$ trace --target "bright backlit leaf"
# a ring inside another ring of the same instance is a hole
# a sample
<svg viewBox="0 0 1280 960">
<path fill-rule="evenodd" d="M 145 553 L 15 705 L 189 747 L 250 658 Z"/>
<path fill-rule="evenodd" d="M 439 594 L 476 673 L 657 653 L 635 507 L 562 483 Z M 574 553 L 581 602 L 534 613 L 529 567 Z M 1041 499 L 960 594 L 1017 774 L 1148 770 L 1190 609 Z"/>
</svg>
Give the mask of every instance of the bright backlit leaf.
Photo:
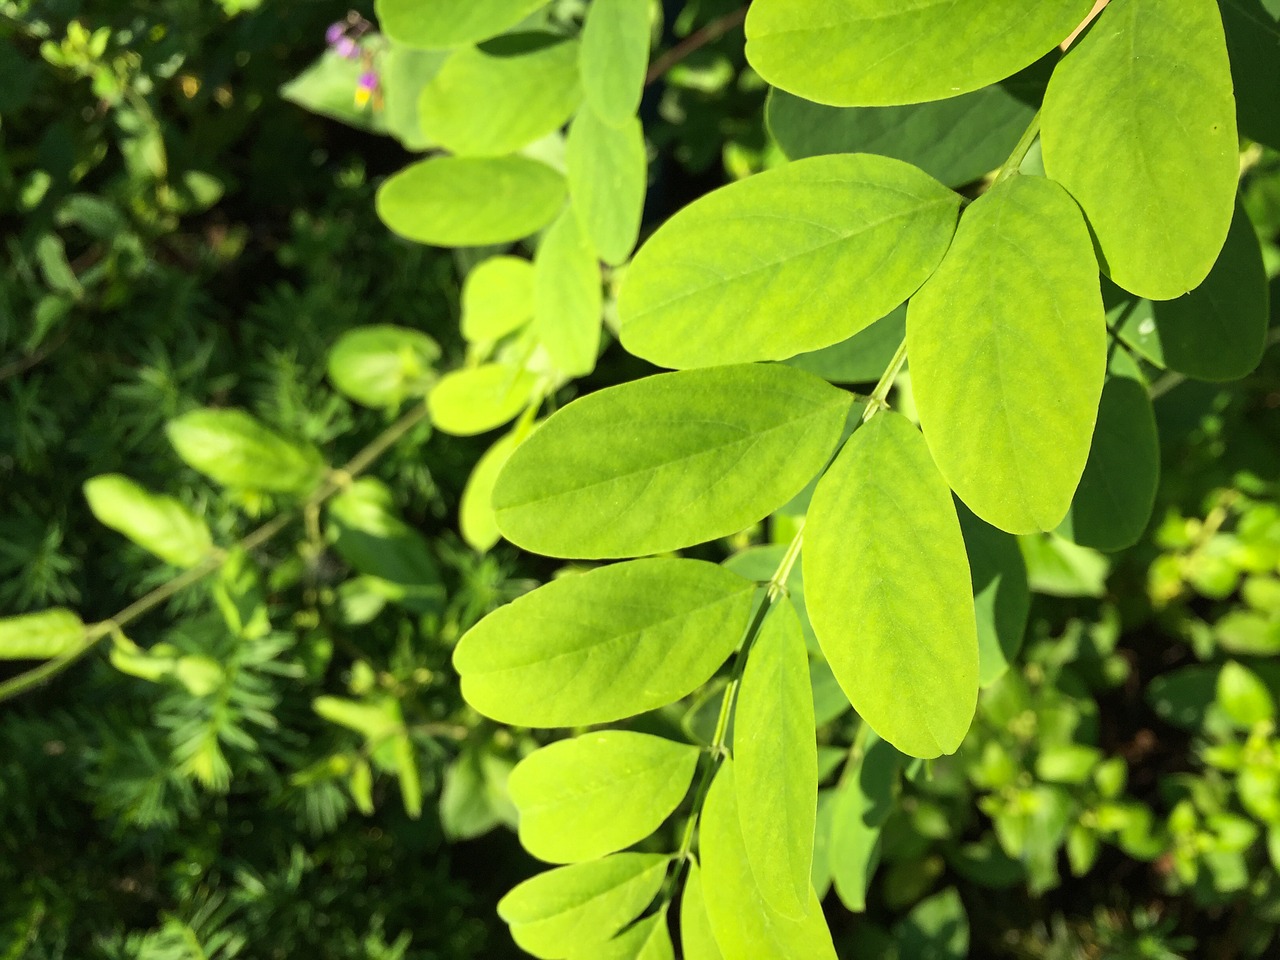
<svg viewBox="0 0 1280 960">
<path fill-rule="evenodd" d="M 379 217 L 394 233 L 416 242 L 439 246 L 477 246 L 508 243 L 529 236 L 551 222 L 563 205 L 567 190 L 563 176 L 541 162 L 518 156 L 487 158 L 438 156 L 412 164 L 387 179 L 376 193 L 376 207 Z"/>
<path fill-rule="evenodd" d="M 427 49 L 439 49 L 479 42 L 500 34 L 546 4 L 547 0 L 409 0 L 377 0 L 375 7 L 378 21 L 382 29 L 391 40 L 412 47 Z"/>
<path fill-rule="evenodd" d="M 557 579 L 489 614 L 464 636 L 454 651 L 454 665 L 461 676 L 463 697 L 480 712 L 502 722 L 524 726 L 557 727 L 611 722 L 671 703 L 698 688 L 723 664 L 740 640 L 752 605 L 756 585 L 709 562 L 681 559 L 650 559 L 608 566 L 580 575 Z"/>
<path fill-rule="evenodd" d="M 975 90 L 1014 75 L 1059 45 L 1091 10 L 1093 0 L 1067 0 L 1029 5 L 1011 0 L 958 0 L 885 6 L 883 0 L 755 0 L 746 21 L 746 56 L 752 67 L 771 84 L 812 101 L 841 106 L 884 106 L 946 99 Z"/>
<path fill-rule="evenodd" d="M 461 298 L 462 313 L 461 328 L 464 338 L 473 343 L 494 342 L 515 331 L 532 319 L 534 300 L 534 269 L 530 261 L 515 256 L 495 256 L 480 262 L 468 273 L 464 281 Z"/>
<path fill-rule="evenodd" d="M 629 118 L 615 128 L 599 120 L 591 110 L 583 110 L 575 117 L 569 129 L 566 147 L 567 176 L 573 207 L 602 260 L 612 265 L 620 264 L 630 256 L 639 234 L 646 192 L 647 158 L 643 127 L 637 118 Z"/>
<path fill-rule="evenodd" d="M 1045 95 L 1042 117 L 1043 160 L 1048 175 L 1063 184 L 1083 208 L 1099 246 L 1104 269 L 1118 285 L 1138 295 L 1157 300 L 1173 299 L 1200 285 L 1217 259 L 1230 226 L 1239 172 L 1235 101 L 1221 18 L 1216 0 L 1114 0 L 1056 68 Z"/>
<path fill-rule="evenodd" d="M 1166 301 L 1149 301 L 1118 292 L 1108 316 L 1120 338 L 1152 363 L 1200 380 L 1225 381 L 1241 378 L 1256 369 L 1265 348 L 1270 311 L 1267 277 L 1258 236 L 1243 208 L 1237 205 L 1230 231 L 1217 260 L 1206 279 L 1187 295 Z"/>
<path fill-rule="evenodd" d="M 593 945 L 573 953 L 568 960 L 674 960 L 674 950 L 667 924 L 667 910 L 665 906 L 658 913 L 644 918 L 607 943 L 601 946 Z"/>
<path fill-rule="evenodd" d="M 827 660 L 851 703 L 876 733 L 906 754 L 926 758 L 954 752 L 967 733 L 976 705 L 978 682 L 977 636 L 967 557 L 951 497 L 917 429 L 899 413 L 879 413 L 855 433 L 819 483 L 809 511 L 802 556 L 808 612 Z"/>
<path fill-rule="evenodd" d="M 1078 208 L 1062 188 L 1045 178 L 1016 176 L 997 185 L 967 208 L 952 246 L 939 269 L 908 306 L 908 351 L 915 402 L 930 452 L 950 486 L 975 514 L 997 527 L 1017 534 L 1055 528 L 1065 514 L 1087 459 L 1106 365 L 1106 326 L 1092 244 Z"/>
<path fill-rule="evenodd" d="M 620 126 L 632 119 L 639 108 L 648 64 L 650 41 L 650 0 L 593 0 L 587 11 L 582 31 L 581 69 L 586 97 L 592 111 L 610 126 Z"/>
<path fill-rule="evenodd" d="M 802 918 L 809 909 L 818 775 L 813 702 L 807 652 L 800 622 L 789 601 L 782 599 L 769 614 L 750 653 L 741 684 L 735 715 L 734 752 L 743 838 L 752 872 L 762 896 L 776 912 L 791 918 Z"/>
<path fill-rule="evenodd" d="M 529 550 L 550 555 L 593 558 L 635 556 L 678 549 L 740 531 L 789 500 L 821 469 L 839 438 L 852 397 L 816 377 L 784 366 L 736 365 L 652 376 L 586 395 L 551 416 L 513 454 L 498 479 L 493 498 L 500 528 L 508 539 Z"/>
<path fill-rule="evenodd" d="M 1113 353 L 1101 399 L 1088 461 L 1068 513 L 1057 532 L 1080 545 L 1108 551 L 1122 550 L 1138 541 L 1152 513 L 1160 472 L 1160 448 L 1154 412 L 1145 379 L 1128 353 L 1118 346 Z"/>
<path fill-rule="evenodd" d="M 602 303 L 601 276 L 595 252 L 572 209 L 566 209 L 541 239 L 534 261 L 535 284 L 534 295 L 534 330 L 558 369 L 570 376 L 583 376 L 594 368 L 599 350 Z"/>
<path fill-rule="evenodd" d="M 696 861 L 691 861 L 685 881 L 680 911 L 680 939 L 684 960 L 724 960 L 711 929 L 702 888 L 701 871 Z"/>
<path fill-rule="evenodd" d="M 597 860 L 550 870 L 521 883 L 507 894 L 498 904 L 498 915 L 510 926 L 513 939 L 525 951 L 542 960 L 562 960 L 591 945 L 601 945 L 638 916 L 658 892 L 665 876 L 670 857 L 657 854 L 621 853 Z"/>
<path fill-rule="evenodd" d="M 433 339 L 420 331 L 391 325 L 370 325 L 355 328 L 343 334 L 331 349 L 328 358 L 328 375 L 331 382 L 344 394 L 362 404 L 372 407 L 397 407 L 408 397 L 425 395 L 435 378 L 434 364 L 440 357 L 440 347 Z"/>
<path fill-rule="evenodd" d="M 593 859 L 623 849 L 649 836 L 675 809 L 688 791 L 701 752 L 698 748 L 652 735 L 609 729 L 550 744 L 525 757 L 512 772 L 509 782 L 510 795 L 520 813 L 519 834 L 522 845 L 533 855 L 552 863 L 570 863 Z"/>
<path fill-rule="evenodd" d="M 73 611 L 58 608 L 38 612 L 11 617 L 0 618 L 0 659 L 46 659 L 56 657 L 74 650 L 81 644 L 85 635 L 85 625 Z"/>
<path fill-rule="evenodd" d="M 420 94 L 421 125 L 437 143 L 459 156 L 496 157 L 516 151 L 564 125 L 582 100 L 577 66 L 578 44 L 549 34 L 521 34 L 488 44 L 483 48 L 469 47 L 453 52 Z"/>
<path fill-rule="evenodd" d="M 207 557 L 212 547 L 211 534 L 205 521 L 179 500 L 168 496 L 154 494 L 121 474 L 106 474 L 93 477 L 84 484 L 83 490 L 91 511 L 99 521 L 123 534 L 131 540 L 166 562 L 184 568 L 193 566 Z"/>
<path fill-rule="evenodd" d="M 321 482 L 326 466 L 320 452 L 311 445 L 287 440 L 241 410 L 205 408 L 190 412 L 168 423 L 165 431 L 178 456 L 187 464 L 220 484 L 235 488 L 300 495 L 308 494 Z"/>
<path fill-rule="evenodd" d="M 511 420 L 532 401 L 538 381 L 537 377 L 529 371 L 499 363 L 489 363 L 480 366 L 456 370 L 442 377 L 427 398 L 432 424 L 446 433 L 465 436 L 487 432 Z"/>
<path fill-rule="evenodd" d="M 516 430 L 505 435 L 484 453 L 476 463 L 464 488 L 459 506 L 459 528 L 464 540 L 476 550 L 487 553 L 501 538 L 492 504 L 492 491 L 498 475 L 512 452 L 523 438 L 519 425 Z"/>
<path fill-rule="evenodd" d="M 658 230 L 637 252 L 619 295 L 621 341 L 628 351 L 661 366 L 680 368 L 759 360 L 778 360 L 845 340 L 891 311 L 915 291 L 937 267 L 953 235 L 961 198 L 916 168 L 891 158 L 859 154 L 816 157 L 791 163 L 721 188 L 685 207 Z"/>
<path fill-rule="evenodd" d="M 726 760 L 717 774 L 703 806 L 700 835 L 702 893 L 710 925 L 723 960 L 836 960 L 836 954 L 820 904 L 811 889 L 805 917 L 794 920 L 776 912 L 762 896 L 754 880 L 743 837 L 734 778 L 734 762 Z"/>
</svg>

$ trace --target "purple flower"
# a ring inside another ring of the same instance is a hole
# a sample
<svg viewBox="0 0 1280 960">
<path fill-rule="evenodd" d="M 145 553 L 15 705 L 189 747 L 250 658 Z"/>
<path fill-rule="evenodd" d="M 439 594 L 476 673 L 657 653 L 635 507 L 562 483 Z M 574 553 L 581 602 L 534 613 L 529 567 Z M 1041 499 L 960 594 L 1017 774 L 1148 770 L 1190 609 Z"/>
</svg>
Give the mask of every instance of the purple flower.
<svg viewBox="0 0 1280 960">
<path fill-rule="evenodd" d="M 340 40 L 344 39 L 346 29 L 347 25 L 342 22 L 335 22 L 328 27 L 325 34 L 326 42 L 329 46 L 337 46 Z"/>
<path fill-rule="evenodd" d="M 355 102 L 358 107 L 364 107 L 369 101 L 378 88 L 379 83 L 377 74 L 371 71 L 365 71 L 359 76 L 355 93 Z"/>
<path fill-rule="evenodd" d="M 359 58 L 359 49 L 356 41 L 351 38 L 346 36 L 342 36 L 333 45 L 333 49 L 342 57 L 349 60 L 353 60 Z"/>
</svg>

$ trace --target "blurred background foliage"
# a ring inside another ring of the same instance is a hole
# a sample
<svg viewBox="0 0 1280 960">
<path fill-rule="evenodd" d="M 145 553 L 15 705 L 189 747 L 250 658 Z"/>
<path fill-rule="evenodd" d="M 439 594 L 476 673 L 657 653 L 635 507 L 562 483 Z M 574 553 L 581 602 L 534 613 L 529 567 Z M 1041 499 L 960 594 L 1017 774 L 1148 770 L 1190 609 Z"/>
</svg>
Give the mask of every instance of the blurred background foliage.
<svg viewBox="0 0 1280 960">
<path fill-rule="evenodd" d="M 534 868 L 515 840 L 504 776 L 531 743 L 465 708 L 448 664 L 452 644 L 473 621 L 555 570 L 504 545 L 479 553 L 460 538 L 456 519 L 465 482 L 489 440 L 441 436 L 420 424 L 374 465 L 349 513 L 373 510 L 405 543 L 419 576 L 411 595 L 372 588 L 388 578 L 340 529 L 306 529 L 242 555 L 52 683 L 0 707 L 0 958 L 496 958 L 518 955 L 493 911 L 497 898 Z M 348 11 L 326 0 L 0 0 L 0 612 L 11 616 L 63 604 L 96 622 L 177 574 L 94 519 L 80 488 L 89 477 L 120 472 L 195 509 L 222 543 L 237 540 L 288 502 L 215 485 L 176 456 L 163 426 L 197 407 L 240 407 L 283 436 L 314 444 L 340 464 L 389 426 L 395 411 L 357 405 L 326 379 L 331 347 L 351 329 L 389 323 L 430 334 L 446 371 L 466 354 L 457 323 L 460 279 L 472 260 L 393 239 L 373 214 L 373 188 L 411 156 L 324 59 L 325 28 Z M 912 771 L 884 820 L 874 883 L 825 860 L 818 871 L 843 957 L 1143 958 L 1268 956 L 1280 918 L 1280 363 L 1273 349 L 1249 380 L 1226 386 L 1154 378 L 1165 468 L 1154 518 L 1139 545 L 1109 557 L 1053 539 L 1024 543 L 1034 598 L 1024 647 L 1008 673 L 983 694 L 975 727 L 958 755 Z M 733 30 L 669 69 L 643 106 L 652 155 L 649 225 L 713 187 L 778 160 L 761 121 L 766 88 L 745 66 Z M 1280 154 L 1250 146 L 1241 191 L 1280 291 Z M 823 810 L 834 807 L 842 778 L 875 750 L 858 742 L 848 763 L 849 714 L 830 710 L 821 733 L 830 750 Z M 738 8 L 731 0 L 667 3 L 665 47 Z M 633 377 L 637 363 L 610 349 L 582 390 Z M 762 528 L 724 544 L 721 556 L 772 537 Z M 572 21 L 583 4 L 562 0 L 552 14 Z"/>
</svg>

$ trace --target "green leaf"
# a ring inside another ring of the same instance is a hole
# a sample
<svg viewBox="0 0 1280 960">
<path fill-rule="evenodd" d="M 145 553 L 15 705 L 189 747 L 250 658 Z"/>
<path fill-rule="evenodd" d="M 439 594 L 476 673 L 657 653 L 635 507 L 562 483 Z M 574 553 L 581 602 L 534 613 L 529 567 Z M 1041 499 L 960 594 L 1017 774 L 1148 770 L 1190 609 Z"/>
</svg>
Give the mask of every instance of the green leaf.
<svg viewBox="0 0 1280 960">
<path fill-rule="evenodd" d="M 1102 597 L 1106 591 L 1106 579 L 1111 566 L 1105 556 L 1092 549 L 1076 545 L 1055 534 L 1020 537 L 1018 543 L 1027 567 L 1029 584 L 1034 592 L 1064 597 Z"/>
<path fill-rule="evenodd" d="M 464 488 L 459 505 L 459 528 L 464 540 L 473 548 L 483 553 L 491 549 L 501 538 L 492 504 L 492 492 L 498 475 L 515 448 L 522 441 L 525 432 L 518 428 L 503 436 L 486 451 L 475 464 Z"/>
<path fill-rule="evenodd" d="M 438 144 L 422 127 L 419 111 L 419 99 L 422 88 L 439 72 L 447 56 L 445 52 L 414 49 L 392 43 L 382 55 L 379 67 L 379 80 L 384 99 L 383 114 L 388 131 L 409 151 L 423 151 Z"/>
<path fill-rule="evenodd" d="M 579 111 L 570 126 L 566 146 L 567 176 L 573 207 L 602 260 L 611 265 L 619 265 L 630 256 L 638 238 L 646 194 L 647 158 L 643 127 L 638 119 L 630 118 L 617 127 L 608 126 L 590 110 Z"/>
<path fill-rule="evenodd" d="M 80 646 L 85 636 L 85 625 L 75 613 L 62 607 L 29 614 L 0 618 L 0 659 L 14 660 L 29 659 L 49 659 L 71 652 Z"/>
<path fill-rule="evenodd" d="M 905 337 L 907 308 L 904 304 L 847 340 L 812 352 L 799 354 L 784 361 L 787 365 L 802 369 L 836 383 L 876 382 L 888 365 Z"/>
<path fill-rule="evenodd" d="M 874 738 L 852 772 L 837 788 L 833 804 L 829 855 L 835 888 L 840 899 L 849 910 L 860 913 L 866 910 L 866 895 L 871 878 L 879 862 L 881 829 L 892 810 L 902 755 L 884 740 Z"/>
<path fill-rule="evenodd" d="M 578 79 L 578 44 L 550 34 L 521 34 L 505 37 L 480 48 L 465 48 L 453 52 L 420 94 L 419 108 L 422 127 L 439 144 L 459 156 L 496 157 L 515 152 L 566 124 L 583 97 Z"/>
<path fill-rule="evenodd" d="M 815 103 L 776 89 L 770 92 L 766 107 L 766 120 L 769 131 L 790 159 L 828 154 L 864 152 L 894 157 L 917 166 L 949 187 L 960 187 L 999 167 L 1011 152 L 1034 115 L 1048 77 L 1050 63 L 1044 62 L 1005 82 L 950 99 L 898 107 L 833 107 Z"/>
<path fill-rule="evenodd" d="M 358 479 L 328 502 L 329 536 L 337 553 L 357 571 L 397 585 L 404 591 L 396 600 L 407 608 L 420 612 L 438 611 L 445 598 L 439 570 L 425 536 L 402 521 L 396 510 L 392 492 L 382 481 L 367 477 Z"/>
<path fill-rule="evenodd" d="M 548 0 L 404 0 L 377 0 L 375 8 L 378 21 L 382 29 L 391 40 L 414 48 L 439 49 L 479 42 L 500 34 L 546 4 Z"/>
<path fill-rule="evenodd" d="M 364 405 L 377 408 L 398 407 L 406 398 L 426 395 L 435 378 L 434 365 L 442 352 L 434 339 L 419 331 L 391 325 L 369 325 L 350 330 L 343 334 L 329 351 L 327 375 L 336 388 L 349 397 Z"/>
<path fill-rule="evenodd" d="M 659 912 L 640 921 L 603 946 L 591 944 L 571 955 L 570 960 L 674 960 L 674 950 L 667 924 L 667 909 L 665 905 Z"/>
<path fill-rule="evenodd" d="M 713 934 L 706 908 L 701 877 L 701 871 L 696 861 L 691 860 L 685 882 L 680 911 L 680 931 L 683 960 L 724 960 Z"/>
<path fill-rule="evenodd" d="M 493 500 L 502 533 L 519 546 L 548 555 L 594 558 L 634 556 L 678 549 L 740 531 L 788 501 L 822 468 L 839 437 L 852 397 L 809 374 L 783 366 L 737 365 L 650 376 L 582 397 L 551 416 L 515 451 L 498 479 Z"/>
<path fill-rule="evenodd" d="M 1276 712 L 1275 703 L 1265 683 L 1252 671 L 1233 661 L 1228 661 L 1223 667 L 1217 679 L 1216 700 L 1226 714 L 1238 728 L 1247 730 L 1264 721 L 1274 718 Z"/>
<path fill-rule="evenodd" d="M 482 261 L 469 272 L 464 280 L 461 297 L 462 316 L 461 329 L 463 336 L 471 343 L 495 342 L 514 332 L 532 319 L 534 307 L 534 268 L 530 261 L 515 256 L 495 256 Z"/>
<path fill-rule="evenodd" d="M 1238 203 L 1226 241 L 1206 280 L 1185 296 L 1172 300 L 1155 302 L 1130 296 L 1111 287 L 1109 319 L 1121 339 L 1151 362 L 1199 380 L 1224 381 L 1241 378 L 1256 369 L 1265 348 L 1270 312 L 1269 293 L 1259 238 L 1243 208 Z"/>
<path fill-rule="evenodd" d="M 240 410 L 207 408 L 192 411 L 166 424 L 166 433 L 178 456 L 188 465 L 224 486 L 268 492 L 304 495 L 313 491 L 320 482 L 326 469 L 324 459 L 318 450 L 309 444 L 289 441 L 264 426 L 248 414 Z"/>
<path fill-rule="evenodd" d="M 602 316 L 601 274 L 595 252 L 573 210 L 567 208 L 541 239 L 534 261 L 535 284 L 534 330 L 556 367 L 570 377 L 584 376 L 594 369 L 599 350 Z"/>
<path fill-rule="evenodd" d="M 1109 373 L 1103 390 L 1088 461 L 1069 510 L 1058 532 L 1077 544 L 1105 551 L 1116 551 L 1135 544 L 1146 527 L 1154 505 L 1160 470 L 1160 450 L 1155 417 L 1148 389 L 1136 362 L 1121 348 L 1113 350 Z"/>
<path fill-rule="evenodd" d="M 931 757 L 954 752 L 966 734 L 975 710 L 978 682 L 978 647 L 969 571 L 962 536 L 951 498 L 918 431 L 902 415 L 888 411 L 872 418 L 854 434 L 818 485 L 809 512 L 802 557 L 808 612 L 827 660 L 853 706 L 878 735 L 909 756 Z"/>
<path fill-rule="evenodd" d="M 151 493 L 130 479 L 119 474 L 104 474 L 90 479 L 83 486 L 84 494 L 91 510 L 99 521 L 117 531 L 166 562 L 184 568 L 194 566 L 206 557 L 212 548 L 212 537 L 204 520 L 175 498 Z"/>
<path fill-rule="evenodd" d="M 1048 175 L 1063 184 L 1082 206 L 1094 233 L 1106 274 L 1124 289 L 1151 299 L 1170 300 L 1198 286 L 1209 272 L 1228 234 L 1239 172 L 1237 132 L 1231 74 L 1220 15 L 1215 0 L 1114 0 L 1056 68 L 1047 89 L 1042 112 L 1043 159 Z"/>
<path fill-rule="evenodd" d="M 375 203 L 379 217 L 394 232 L 415 242 L 447 247 L 504 244 L 529 236 L 549 224 L 561 209 L 567 192 L 563 176 L 544 164 L 521 156 L 486 158 L 438 156 L 412 164 L 387 179 L 378 190 Z"/>
<path fill-rule="evenodd" d="M 1044 178 L 1016 176 L 997 185 L 968 207 L 944 262 L 909 305 L 907 335 L 914 398 L 930 452 L 949 485 L 975 514 L 995 526 L 1015 534 L 1055 528 L 1065 515 L 1086 462 L 1105 373 L 1106 329 L 1092 244 L 1078 208 L 1062 188 Z"/>
<path fill-rule="evenodd" d="M 581 70 L 586 98 L 593 112 L 609 126 L 619 127 L 635 116 L 641 101 L 648 63 L 650 43 L 650 0 L 593 0 L 587 11 L 582 30 Z"/>
<path fill-rule="evenodd" d="M 1004 674 L 1021 647 L 1028 620 L 1031 599 L 1026 565 L 1016 539 L 977 518 L 960 502 L 956 506 L 970 567 L 979 645 L 979 682 L 982 687 L 988 686 Z"/>
<path fill-rule="evenodd" d="M 627 350 L 658 365 L 679 368 L 758 360 L 778 360 L 845 340 L 892 310 L 915 291 L 939 265 L 954 232 L 960 197 L 917 169 L 894 159 L 861 154 L 816 157 L 791 163 L 715 190 L 681 210 L 644 244 L 635 257 L 619 295 L 620 338 Z"/>
<path fill-rule="evenodd" d="M 743 840 L 755 882 L 764 900 L 778 913 L 794 920 L 803 917 L 809 909 L 818 779 L 814 711 L 806 647 L 800 623 L 791 603 L 784 598 L 777 602 L 765 620 L 745 667 L 734 716 L 734 752 Z"/>
<path fill-rule="evenodd" d="M 458 757 L 445 772 L 439 803 L 441 823 L 446 837 L 455 840 L 471 839 L 483 835 L 502 823 L 515 827 L 518 814 L 508 795 L 507 785 L 513 766 L 511 761 L 494 750 L 491 744 L 465 745 Z"/>
<path fill-rule="evenodd" d="M 1260 0 L 1223 0 L 1219 3 L 1231 66 L 1240 127 L 1242 135 L 1280 150 L 1280 102 L 1275 94 L 1280 88 L 1280 58 L 1275 54 L 1280 47 L 1280 11 L 1272 0 L 1267 0 L 1267 6 Z"/>
<path fill-rule="evenodd" d="M 700 835 L 704 903 L 714 938 L 725 960 L 837 960 L 823 912 L 815 894 L 810 890 L 807 913 L 802 919 L 791 919 L 773 910 L 757 888 L 746 853 L 739 812 L 733 761 L 726 760 L 717 774 L 703 806 Z"/>
<path fill-rule="evenodd" d="M 948 889 L 918 904 L 896 929 L 899 960 L 965 960 L 969 955 L 969 921 L 962 902 L 955 888 Z"/>
<path fill-rule="evenodd" d="M 823 4 L 805 0 L 755 0 L 746 21 L 746 59 L 767 82 L 806 99 L 841 106 L 885 106 L 946 99 L 984 87 L 1024 69 L 1062 42 L 1090 11 L 1092 0 L 1075 0 L 1029 5 L 1003 0 L 960 0 L 886 8 L 879 0 L 832 0 Z"/>
<path fill-rule="evenodd" d="M 498 905 L 499 916 L 510 925 L 512 937 L 523 950 L 543 960 L 560 960 L 590 945 L 602 944 L 638 916 L 658 892 L 663 882 L 670 857 L 656 854 L 620 853 L 602 859 L 550 870 L 521 883 L 501 899 Z"/>
<path fill-rule="evenodd" d="M 281 86 L 279 93 L 282 98 L 311 111 L 357 128 L 381 134 L 387 131 L 387 114 L 357 105 L 355 97 L 360 76 L 363 70 L 360 60 L 350 60 L 328 49 L 309 67 L 296 77 Z"/>
<path fill-rule="evenodd" d="M 642 733 L 615 730 L 591 733 L 545 746 L 523 759 L 512 772 L 508 788 L 520 815 L 519 834 L 522 845 L 536 857 L 554 863 L 570 863 L 593 859 L 623 849 L 651 835 L 675 809 L 689 789 L 701 751 L 693 746 Z"/>
<path fill-rule="evenodd" d="M 533 401 L 539 381 L 533 373 L 500 363 L 490 363 L 453 371 L 441 378 L 427 398 L 432 423 L 440 430 L 457 436 L 469 436 L 487 432 L 513 419 Z"/>
<path fill-rule="evenodd" d="M 650 559 L 618 564 L 555 580 L 486 616 L 462 638 L 453 655 L 454 666 L 462 678 L 462 695 L 475 709 L 494 719 L 523 726 L 557 727 L 611 722 L 666 705 L 690 693 L 711 677 L 738 644 L 751 609 L 756 585 L 707 562 L 678 559 Z"/>
</svg>

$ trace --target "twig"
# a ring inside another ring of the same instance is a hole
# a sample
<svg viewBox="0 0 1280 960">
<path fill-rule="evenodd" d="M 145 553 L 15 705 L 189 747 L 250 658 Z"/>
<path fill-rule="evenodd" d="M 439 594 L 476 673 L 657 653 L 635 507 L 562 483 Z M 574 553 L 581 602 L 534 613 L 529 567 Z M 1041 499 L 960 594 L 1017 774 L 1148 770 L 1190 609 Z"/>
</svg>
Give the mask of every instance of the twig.
<svg viewBox="0 0 1280 960">
<path fill-rule="evenodd" d="M 645 85 L 651 85 L 664 75 L 670 69 L 702 47 L 714 41 L 745 21 L 748 11 L 748 6 L 744 6 L 738 10 L 723 16 L 715 20 L 691 34 L 675 46 L 666 51 L 653 61 L 646 76 Z"/>
</svg>

